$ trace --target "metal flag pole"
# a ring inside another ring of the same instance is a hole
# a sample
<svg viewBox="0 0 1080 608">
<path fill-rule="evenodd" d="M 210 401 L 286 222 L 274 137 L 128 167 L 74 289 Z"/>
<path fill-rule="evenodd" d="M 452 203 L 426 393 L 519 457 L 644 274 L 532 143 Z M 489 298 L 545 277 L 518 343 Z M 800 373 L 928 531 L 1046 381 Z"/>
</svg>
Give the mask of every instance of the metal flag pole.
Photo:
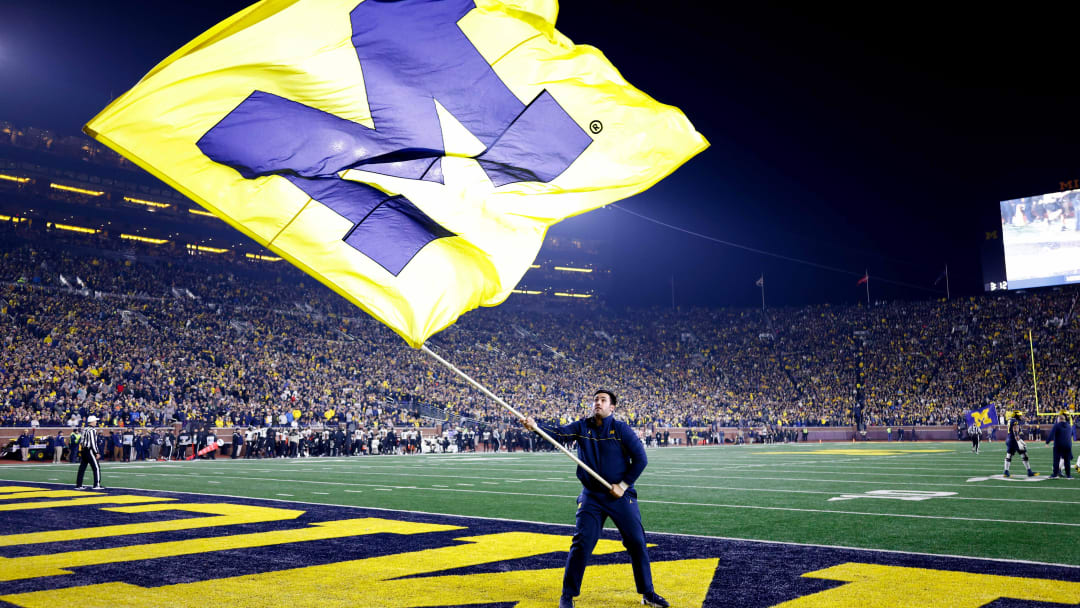
<svg viewBox="0 0 1080 608">
<path fill-rule="evenodd" d="M 762 304 L 762 310 L 764 311 L 766 307 L 765 304 L 764 274 L 762 273 L 758 283 L 761 288 Z"/>
<path fill-rule="evenodd" d="M 1032 371 L 1034 392 L 1035 396 L 1036 412 L 1037 415 L 1044 415 L 1040 412 L 1039 407 L 1036 372 L 1033 348 L 1033 343 L 1032 330 L 1029 329 L 1029 344 L 1031 356 Z"/>
<path fill-rule="evenodd" d="M 527 418 L 521 413 L 484 387 L 455 366 L 432 351 L 425 345 L 420 346 L 422 350 L 439 362 L 459 375 L 479 390 L 515 415 L 519 420 L 523 421 Z M 574 461 L 580 467 L 608 489 L 612 489 L 612 485 L 544 431 L 538 425 L 534 431 Z"/>
<path fill-rule="evenodd" d="M 864 276 L 866 279 L 865 283 L 866 285 L 866 290 L 867 302 L 868 308 L 870 305 L 869 282 L 868 268 L 864 272 Z"/>
<path fill-rule="evenodd" d="M 948 267 L 946 263 L 945 268 L 945 274 L 947 293 L 947 300 L 951 300 L 951 296 L 949 280 Z"/>
</svg>

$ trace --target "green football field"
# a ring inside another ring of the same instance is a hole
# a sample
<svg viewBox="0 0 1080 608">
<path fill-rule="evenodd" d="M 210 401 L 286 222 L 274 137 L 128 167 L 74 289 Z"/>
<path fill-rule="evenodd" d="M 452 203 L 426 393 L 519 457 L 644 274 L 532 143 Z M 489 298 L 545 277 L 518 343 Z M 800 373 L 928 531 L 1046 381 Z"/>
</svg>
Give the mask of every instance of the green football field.
<svg viewBox="0 0 1080 608">
<path fill-rule="evenodd" d="M 1004 443 L 983 443 L 979 456 L 965 443 L 916 443 L 768 445 L 649 449 L 649 466 L 637 484 L 643 520 L 647 531 L 965 556 L 1009 558 L 1059 564 L 1080 565 L 1080 479 L 1049 480 L 1051 450 L 1040 442 L 1029 443 L 1032 463 L 1039 476 L 1028 480 L 1019 458 L 1014 459 L 1012 480 L 1001 479 Z M 561 454 L 506 453 L 252 460 L 227 460 L 161 463 L 102 463 L 103 482 L 107 487 L 174 491 L 571 524 L 580 487 L 571 461 Z M 0 466 L 0 480 L 71 484 L 75 478 L 75 464 L 13 464 Z"/>
</svg>

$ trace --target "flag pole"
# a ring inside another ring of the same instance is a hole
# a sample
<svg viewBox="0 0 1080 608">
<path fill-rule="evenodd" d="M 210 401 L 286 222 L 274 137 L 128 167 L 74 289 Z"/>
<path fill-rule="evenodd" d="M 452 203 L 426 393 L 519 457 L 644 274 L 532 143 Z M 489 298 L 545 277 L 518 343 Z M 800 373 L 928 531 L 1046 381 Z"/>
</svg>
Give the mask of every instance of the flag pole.
<svg viewBox="0 0 1080 608">
<path fill-rule="evenodd" d="M 761 276 L 760 281 L 762 300 L 762 310 L 764 311 L 766 307 L 765 304 L 765 297 L 764 280 L 764 276 L 762 272 Z"/>
<path fill-rule="evenodd" d="M 1029 344 L 1031 357 L 1033 384 L 1035 397 L 1036 411 L 1037 415 L 1043 415 L 1039 410 L 1037 383 L 1035 363 L 1033 348 L 1033 343 L 1032 330 L 1029 329 Z"/>
<path fill-rule="evenodd" d="M 948 267 L 946 263 L 945 268 L 945 274 L 947 293 L 947 300 L 951 300 L 951 296 L 949 280 Z"/>
<path fill-rule="evenodd" d="M 462 377 L 483 393 L 507 409 L 521 421 L 525 421 L 527 417 L 484 387 L 455 366 L 432 351 L 425 345 L 420 346 L 422 350 L 439 362 Z M 574 461 L 580 467 L 608 489 L 612 489 L 612 485 L 544 431 L 537 426 L 534 431 Z"/>
<path fill-rule="evenodd" d="M 864 269 L 864 276 L 866 279 L 865 283 L 866 285 L 866 292 L 867 302 L 868 308 L 870 305 L 869 282 L 868 269 Z"/>
</svg>

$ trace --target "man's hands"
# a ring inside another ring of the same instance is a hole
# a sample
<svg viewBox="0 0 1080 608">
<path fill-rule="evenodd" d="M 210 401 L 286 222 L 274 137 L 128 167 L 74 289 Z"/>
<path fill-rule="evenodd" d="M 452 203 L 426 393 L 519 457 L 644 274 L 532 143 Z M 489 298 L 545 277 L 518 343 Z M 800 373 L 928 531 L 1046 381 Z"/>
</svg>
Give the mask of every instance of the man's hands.
<svg viewBox="0 0 1080 608">
<path fill-rule="evenodd" d="M 527 429 L 531 431 L 535 431 L 537 427 L 535 420 L 530 416 L 525 416 L 527 417 L 521 420 L 522 425 Z"/>
</svg>

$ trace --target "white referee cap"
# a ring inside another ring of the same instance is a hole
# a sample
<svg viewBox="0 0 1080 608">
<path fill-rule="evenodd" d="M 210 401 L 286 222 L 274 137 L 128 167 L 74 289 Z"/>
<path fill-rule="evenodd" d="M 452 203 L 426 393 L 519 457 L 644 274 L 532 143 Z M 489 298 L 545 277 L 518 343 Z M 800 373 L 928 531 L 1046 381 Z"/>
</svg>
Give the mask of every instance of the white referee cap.
<svg viewBox="0 0 1080 608">
<path fill-rule="evenodd" d="M 98 420 L 97 416 L 91 415 L 87 417 L 87 423 L 96 423 Z"/>
</svg>

